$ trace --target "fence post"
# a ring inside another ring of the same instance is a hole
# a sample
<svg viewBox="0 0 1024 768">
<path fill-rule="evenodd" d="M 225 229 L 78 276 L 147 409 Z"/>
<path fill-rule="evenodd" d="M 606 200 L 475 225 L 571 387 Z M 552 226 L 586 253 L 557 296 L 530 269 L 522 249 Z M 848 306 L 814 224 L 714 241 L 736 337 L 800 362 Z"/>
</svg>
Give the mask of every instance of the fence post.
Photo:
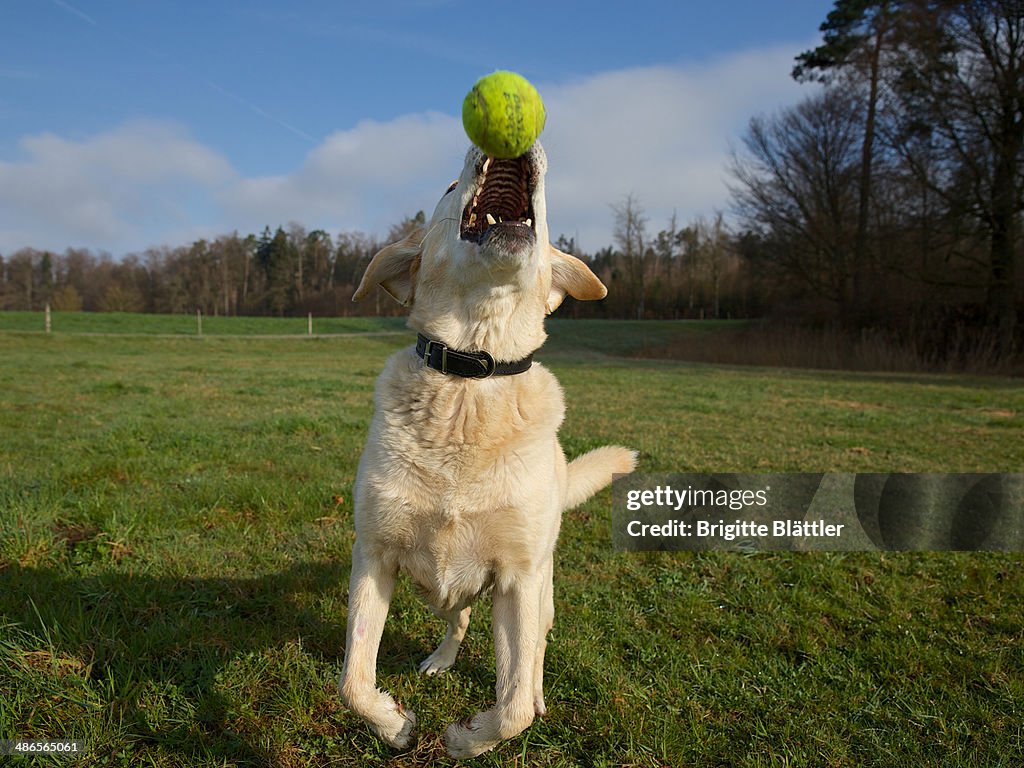
<svg viewBox="0 0 1024 768">
<path fill-rule="evenodd" d="M 197 323 L 197 335 L 202 338 L 202 318 L 201 309 L 197 309 L 196 313 Z"/>
<path fill-rule="evenodd" d="M 312 317 L 312 313 L 308 313 L 307 334 L 308 336 L 312 336 L 313 334 Z"/>
<path fill-rule="evenodd" d="M 49 303 L 46 303 L 45 308 L 45 334 L 51 334 L 51 308 Z"/>
</svg>

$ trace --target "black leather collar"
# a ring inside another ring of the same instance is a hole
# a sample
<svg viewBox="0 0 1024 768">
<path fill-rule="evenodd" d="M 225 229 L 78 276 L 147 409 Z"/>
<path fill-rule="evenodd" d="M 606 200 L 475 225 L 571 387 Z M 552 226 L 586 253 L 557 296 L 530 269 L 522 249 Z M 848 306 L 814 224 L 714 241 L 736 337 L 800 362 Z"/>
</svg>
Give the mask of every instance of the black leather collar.
<svg viewBox="0 0 1024 768">
<path fill-rule="evenodd" d="M 513 375 L 525 372 L 532 366 L 532 353 L 526 357 L 513 362 L 496 362 L 490 354 L 484 351 L 478 352 L 465 352 L 451 349 L 441 342 L 429 339 L 422 334 L 417 335 L 416 353 L 428 367 L 449 375 L 455 375 L 466 378 L 480 379 L 495 376 Z"/>
</svg>

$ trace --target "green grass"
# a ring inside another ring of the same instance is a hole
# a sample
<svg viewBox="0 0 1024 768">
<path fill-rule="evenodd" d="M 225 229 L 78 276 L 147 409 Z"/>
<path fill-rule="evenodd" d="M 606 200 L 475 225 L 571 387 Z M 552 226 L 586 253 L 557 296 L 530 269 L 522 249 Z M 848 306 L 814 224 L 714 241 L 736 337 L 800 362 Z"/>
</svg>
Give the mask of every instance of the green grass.
<svg viewBox="0 0 1024 768">
<path fill-rule="evenodd" d="M 0 333 L 0 738 L 79 738 L 88 752 L 75 766 L 452 766 L 438 737 L 447 723 L 491 705 L 495 678 L 486 598 L 452 672 L 429 680 L 413 672 L 444 630 L 405 581 L 396 593 L 380 654 L 380 683 L 418 713 L 420 742 L 396 757 L 341 705 L 334 689 L 343 657 L 354 472 L 371 413 L 373 383 L 387 354 L 411 341 L 411 334 L 286 338 L 202 337 Z M 853 554 L 626 554 L 611 549 L 610 492 L 567 514 L 556 560 L 556 621 L 546 663 L 549 716 L 472 764 L 486 766 L 1014 766 L 1024 750 L 1024 572 L 1020 553 Z M 559 375 L 569 404 L 562 442 L 571 455 L 612 440 L 641 450 L 641 471 L 1019 471 L 1024 464 L 1024 391 L 1011 379 L 800 372 L 625 359 L 638 346 L 637 325 L 557 322 L 541 358 Z M 306 321 L 225 321 L 224 333 L 279 335 L 276 323 Z M 125 332 L 128 316 L 91 316 L 79 330 Z M 402 321 L 348 321 L 354 331 L 399 330 Z M 651 324 L 648 336 L 672 332 Z"/>
</svg>

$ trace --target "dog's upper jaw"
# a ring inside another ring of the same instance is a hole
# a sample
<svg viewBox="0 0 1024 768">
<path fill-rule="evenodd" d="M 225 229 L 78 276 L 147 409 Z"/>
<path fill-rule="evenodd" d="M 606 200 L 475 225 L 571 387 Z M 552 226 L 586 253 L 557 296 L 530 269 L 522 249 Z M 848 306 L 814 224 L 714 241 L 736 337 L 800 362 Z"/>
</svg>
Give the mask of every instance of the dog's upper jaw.
<svg viewBox="0 0 1024 768">
<path fill-rule="evenodd" d="M 461 241 L 478 244 L 483 256 L 499 259 L 521 256 L 534 249 L 541 238 L 547 236 L 544 206 L 543 180 L 546 169 L 546 157 L 540 144 L 536 143 L 524 155 L 511 159 L 496 159 L 485 155 L 476 148 L 470 148 L 460 184 L 465 184 L 460 218 L 459 237 Z"/>
</svg>

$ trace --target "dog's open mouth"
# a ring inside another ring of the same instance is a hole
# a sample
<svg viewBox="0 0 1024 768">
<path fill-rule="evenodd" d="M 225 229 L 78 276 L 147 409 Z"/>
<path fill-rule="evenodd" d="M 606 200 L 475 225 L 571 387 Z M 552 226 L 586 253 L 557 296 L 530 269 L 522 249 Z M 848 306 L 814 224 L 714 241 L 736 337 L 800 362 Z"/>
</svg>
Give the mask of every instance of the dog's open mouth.
<svg viewBox="0 0 1024 768">
<path fill-rule="evenodd" d="M 472 199 L 463 211 L 460 235 L 462 239 L 484 245 L 489 238 L 499 233 L 515 241 L 521 237 L 532 238 L 534 234 L 534 214 L 532 206 L 532 169 L 529 154 L 513 159 L 497 159 L 485 157 L 479 172 L 477 188 Z"/>
</svg>

